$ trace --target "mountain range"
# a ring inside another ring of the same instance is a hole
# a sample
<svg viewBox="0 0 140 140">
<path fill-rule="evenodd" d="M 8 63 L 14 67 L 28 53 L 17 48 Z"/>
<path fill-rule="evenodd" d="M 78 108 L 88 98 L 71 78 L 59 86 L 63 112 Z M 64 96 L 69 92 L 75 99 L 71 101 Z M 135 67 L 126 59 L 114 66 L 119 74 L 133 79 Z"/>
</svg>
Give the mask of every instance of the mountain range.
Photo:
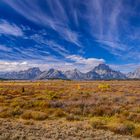
<svg viewBox="0 0 140 140">
<path fill-rule="evenodd" d="M 83 73 L 76 69 L 72 70 L 69 70 L 64 72 L 59 70 L 53 69 L 53 68 L 46 71 L 42 71 L 37 67 L 31 68 L 27 70 L 16 72 L 12 72 L 0 73 L 0 79 L 4 79 L 19 80 L 39 80 L 56 79 L 62 79 L 79 80 L 103 80 L 120 79 L 131 79 L 135 78 L 136 79 L 140 79 L 140 68 L 133 72 L 126 74 L 124 74 L 118 71 L 112 70 L 108 65 L 104 64 L 100 64 L 94 68 L 90 71 L 86 73 Z"/>
</svg>

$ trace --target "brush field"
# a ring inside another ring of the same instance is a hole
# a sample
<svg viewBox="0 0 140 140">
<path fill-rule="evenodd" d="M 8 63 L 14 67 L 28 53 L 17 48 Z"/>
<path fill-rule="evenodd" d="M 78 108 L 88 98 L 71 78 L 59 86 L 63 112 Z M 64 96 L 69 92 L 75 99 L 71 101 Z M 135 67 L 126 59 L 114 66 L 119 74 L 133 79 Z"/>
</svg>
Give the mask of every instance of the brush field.
<svg viewBox="0 0 140 140">
<path fill-rule="evenodd" d="M 0 140 L 14 140 L 21 139 L 33 140 L 33 139 L 37 140 L 41 139 L 42 140 L 131 140 L 140 139 L 140 81 L 73 81 L 51 80 L 49 81 L 1 81 L 0 84 Z"/>
</svg>

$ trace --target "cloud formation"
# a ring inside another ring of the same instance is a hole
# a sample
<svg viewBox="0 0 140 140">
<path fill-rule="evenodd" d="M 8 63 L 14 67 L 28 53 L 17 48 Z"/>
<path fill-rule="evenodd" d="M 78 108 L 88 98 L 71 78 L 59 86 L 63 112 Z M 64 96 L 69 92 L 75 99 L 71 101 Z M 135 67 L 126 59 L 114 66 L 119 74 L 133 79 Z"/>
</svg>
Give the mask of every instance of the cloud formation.
<svg viewBox="0 0 140 140">
<path fill-rule="evenodd" d="M 22 70 L 27 68 L 27 62 L 18 62 L 14 61 L 16 62 L 4 61 L 0 61 L 0 71 L 4 72 L 9 71 L 13 71 Z"/>
<path fill-rule="evenodd" d="M 1 45 L 0 43 L 0 51 L 3 51 L 8 52 L 13 50 L 11 48 L 4 45 Z"/>
<path fill-rule="evenodd" d="M 0 71 L 16 71 L 25 70 L 32 67 L 38 67 L 42 69 L 40 70 L 47 70 L 51 68 L 56 68 L 56 69 L 64 71 L 72 69 L 78 69 L 83 72 L 86 72 L 92 69 L 96 66 L 100 64 L 106 62 L 103 59 L 89 58 L 86 59 L 86 58 L 80 56 L 72 55 L 70 56 L 69 56 L 64 60 L 58 60 L 57 58 L 49 57 L 46 58 L 46 63 L 41 63 L 43 62 L 39 60 L 25 61 L 0 61 Z M 65 60 L 67 59 L 68 61 Z"/>
<path fill-rule="evenodd" d="M 87 58 L 87 59 L 81 56 L 74 55 L 70 55 L 70 56 L 65 57 L 69 59 L 72 61 L 73 61 L 78 64 L 84 64 L 88 65 L 86 64 L 91 65 L 97 65 L 101 63 L 105 63 L 105 60 L 101 59 L 93 58 Z"/>
<path fill-rule="evenodd" d="M 78 33 L 70 29 L 70 28 L 68 25 L 68 18 L 66 14 L 66 12 L 60 0 L 54 1 L 56 2 L 49 0 L 45 2 L 49 5 L 49 8 L 52 15 L 51 17 L 47 12 L 44 12 L 43 8 L 40 7 L 37 0 L 30 0 L 32 1 L 24 0 L 25 1 L 18 0 L 15 2 L 14 0 L 8 1 L 10 0 L 4 0 L 4 3 L 6 3 L 10 6 L 16 11 L 23 16 L 29 20 L 40 25 L 48 27 L 54 30 L 55 31 L 62 37 L 66 40 L 72 43 L 73 43 L 78 46 L 82 46 L 81 45 L 79 41 L 79 37 Z"/>
<path fill-rule="evenodd" d="M 80 70 L 85 72 L 90 70 L 94 68 L 96 66 L 102 63 L 105 63 L 105 60 L 104 59 L 90 58 L 85 58 L 81 56 L 75 55 L 72 55 L 65 57 L 70 60 L 70 62 L 71 60 L 73 64 L 77 66 L 78 70 L 79 68 Z"/>
<path fill-rule="evenodd" d="M 23 36 L 24 33 L 23 32 L 21 28 L 14 24 L 12 24 L 8 22 L 5 20 L 0 20 L 0 34 L 8 35 L 17 36 L 15 37 L 22 36 Z"/>
<path fill-rule="evenodd" d="M 88 1 L 87 3 L 85 3 L 86 8 L 88 9 L 85 15 L 82 16 L 86 19 L 90 26 L 89 31 L 96 41 L 100 43 L 100 46 L 107 50 L 111 53 L 117 56 L 122 57 L 124 56 L 124 52 L 126 56 L 131 58 L 131 54 L 127 55 L 128 52 L 129 54 L 130 49 L 135 48 L 135 46 L 134 45 L 130 45 L 128 38 L 132 37 L 132 34 L 135 33 L 135 38 L 137 38 L 140 31 L 140 28 L 137 28 L 137 32 L 134 25 L 130 25 L 131 18 L 135 18 L 139 15 L 136 15 L 135 11 L 137 11 L 137 5 L 139 5 L 140 3 L 137 1 L 133 2 L 133 7 L 129 5 L 123 1 L 113 0 L 115 1 L 107 0 L 108 1 L 100 0 L 96 0 L 92 1 Z M 136 56 L 138 60 L 138 55 L 136 55 Z M 132 41 L 134 41 L 133 39 L 131 38 Z"/>
</svg>

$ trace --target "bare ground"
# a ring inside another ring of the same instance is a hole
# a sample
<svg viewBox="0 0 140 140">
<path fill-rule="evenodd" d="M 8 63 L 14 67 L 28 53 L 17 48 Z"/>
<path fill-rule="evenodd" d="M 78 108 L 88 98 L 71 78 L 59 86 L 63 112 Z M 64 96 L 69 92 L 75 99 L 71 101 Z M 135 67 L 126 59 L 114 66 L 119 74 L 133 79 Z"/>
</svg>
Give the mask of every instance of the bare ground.
<svg viewBox="0 0 140 140">
<path fill-rule="evenodd" d="M 32 121 L 15 120 L 7 119 L 0 119 L 0 140 L 139 140 L 135 138 L 130 136 L 118 135 L 113 133 L 109 131 L 92 129 L 88 123 L 88 121 L 80 121 L 70 122 L 63 120 L 52 120 L 32 122 Z"/>
</svg>

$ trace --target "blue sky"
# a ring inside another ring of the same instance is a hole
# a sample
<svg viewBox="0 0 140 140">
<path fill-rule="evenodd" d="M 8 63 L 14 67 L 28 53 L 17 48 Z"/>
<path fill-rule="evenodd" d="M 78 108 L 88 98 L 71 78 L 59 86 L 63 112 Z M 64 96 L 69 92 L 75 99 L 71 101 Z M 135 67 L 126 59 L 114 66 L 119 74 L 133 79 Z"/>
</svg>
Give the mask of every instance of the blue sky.
<svg viewBox="0 0 140 140">
<path fill-rule="evenodd" d="M 113 68 L 125 72 L 131 71 L 140 66 L 140 0 L 1 0 L 0 5 L 0 71 L 9 71 L 26 69 L 30 67 L 37 66 L 44 70 L 52 67 L 64 70 L 76 68 L 80 69 L 82 71 L 88 71 L 100 63 L 107 63 Z"/>
</svg>

